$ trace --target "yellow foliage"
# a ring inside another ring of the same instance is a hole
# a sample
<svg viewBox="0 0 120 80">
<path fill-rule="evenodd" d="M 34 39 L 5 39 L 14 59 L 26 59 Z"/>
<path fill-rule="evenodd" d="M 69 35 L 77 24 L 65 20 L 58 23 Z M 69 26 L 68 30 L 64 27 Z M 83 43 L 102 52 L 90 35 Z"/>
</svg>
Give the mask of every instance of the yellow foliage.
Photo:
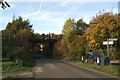
<svg viewBox="0 0 120 80">
<path fill-rule="evenodd" d="M 90 29 L 87 29 L 84 35 L 85 38 L 86 36 L 86 40 L 89 42 L 87 42 L 89 47 L 91 47 L 92 50 L 94 48 L 92 47 L 97 47 L 99 43 L 97 42 L 95 42 L 95 36 L 97 40 L 98 40 L 103 40 L 98 38 L 104 37 L 105 34 L 106 36 L 106 30 L 110 31 L 108 32 L 113 32 L 114 28 L 115 29 L 117 24 L 116 23 L 118 20 L 118 16 L 116 15 L 118 14 L 114 15 L 109 12 L 105 12 L 107 13 L 102 13 L 102 15 L 100 14 L 97 15 L 96 13 L 96 17 L 91 20 L 90 25 Z M 93 45 L 94 42 L 95 45 Z M 97 38 L 96 36 L 97 34 Z M 100 42 L 102 41 L 98 41 Z M 111 37 L 111 34 L 110 35 Z M 103 39 L 104 41 L 104 38 Z"/>
</svg>

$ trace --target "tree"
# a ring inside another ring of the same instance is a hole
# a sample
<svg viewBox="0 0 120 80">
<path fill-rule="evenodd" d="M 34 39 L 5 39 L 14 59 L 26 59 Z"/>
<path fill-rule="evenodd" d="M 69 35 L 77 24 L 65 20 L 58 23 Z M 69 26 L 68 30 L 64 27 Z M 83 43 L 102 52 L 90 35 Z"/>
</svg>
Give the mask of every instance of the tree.
<svg viewBox="0 0 120 80">
<path fill-rule="evenodd" d="M 41 35 L 41 39 L 45 39 L 45 34 L 43 32 Z"/>
<path fill-rule="evenodd" d="M 66 21 L 63 27 L 62 33 L 64 34 L 68 32 L 68 31 L 75 30 L 76 29 L 75 20 L 70 18 L 67 20 Z"/>
<path fill-rule="evenodd" d="M 97 16 L 93 18 L 90 23 L 90 29 L 87 29 L 84 35 L 85 38 L 86 36 L 87 43 L 91 50 L 97 51 L 97 50 L 101 52 L 104 50 L 106 50 L 105 48 L 107 47 L 103 45 L 103 41 L 106 41 L 108 37 L 109 38 L 117 38 L 118 34 L 118 22 L 117 24 L 118 19 L 117 14 L 113 14 L 112 12 L 107 12 L 103 11 L 103 14 L 101 11 L 100 13 L 96 15 Z"/>
<path fill-rule="evenodd" d="M 4 33 L 13 35 L 13 34 L 16 34 L 16 35 L 24 35 L 25 36 L 25 35 L 28 36 L 28 37 L 31 36 L 30 34 L 33 34 L 33 30 L 31 29 L 32 28 L 32 25 L 31 26 L 29 20 L 23 20 L 23 18 L 22 17 L 19 17 L 18 19 L 13 19 L 12 23 L 9 22 L 5 30 L 4 30 Z M 29 35 L 28 34 L 29 34 Z"/>
<path fill-rule="evenodd" d="M 34 34 L 34 39 L 40 39 L 41 37 L 39 33 L 35 33 L 37 34 Z"/>
<path fill-rule="evenodd" d="M 72 30 L 74 30 L 77 35 L 82 35 L 89 26 L 89 25 L 84 22 L 83 19 L 79 19 L 76 24 L 75 20 L 74 22 L 74 19 L 69 18 L 68 21 L 67 19 L 63 27 L 62 33 L 64 34 Z"/>
<path fill-rule="evenodd" d="M 33 33 L 34 35 L 32 28 L 31 30 L 32 26 L 32 24 L 31 26 L 29 20 L 23 20 L 23 18 L 21 17 L 17 18 L 12 20 L 14 21 L 8 23 L 6 28 L 7 29 L 3 30 L 3 37 L 6 36 L 7 40 L 10 36 L 11 39 L 14 39 L 14 36 L 16 40 L 14 42 L 9 40 L 7 43 L 7 45 L 16 46 L 23 47 L 28 50 L 30 47 L 31 43 L 29 41 L 30 38 L 33 37 Z M 6 44 L 5 42 L 4 44 Z"/>
<path fill-rule="evenodd" d="M 54 53 L 56 53 L 56 55 L 63 57 L 66 59 L 79 59 L 81 58 L 81 54 L 82 56 L 85 52 L 86 43 L 85 42 L 86 40 L 82 36 L 87 28 L 88 28 L 89 25 L 87 24 L 81 19 L 78 20 L 77 23 L 73 20 L 75 19 L 68 18 L 70 19 L 66 20 L 65 24 L 64 24 L 62 32 L 63 32 L 63 36 L 61 40 L 59 40 L 61 41 L 55 44 L 55 49 L 56 49 Z M 57 46 L 58 45 L 60 46 Z"/>
<path fill-rule="evenodd" d="M 120 12 L 118 15 L 118 38 L 117 47 L 117 51 L 120 52 Z M 120 54 L 117 55 L 120 56 Z M 118 3 L 120 4 L 120 2 Z M 120 7 L 120 5 L 118 6 Z"/>
<path fill-rule="evenodd" d="M 84 22 L 83 19 L 79 19 L 76 24 L 77 27 L 76 28 L 77 35 L 82 35 L 89 26 L 89 25 Z"/>
<path fill-rule="evenodd" d="M 3 41 L 3 47 L 4 49 L 7 45 L 7 48 L 11 48 L 12 46 L 23 47 L 27 50 L 29 50 L 31 43 L 29 42 L 29 38 L 32 37 L 33 37 L 33 30 L 30 28 L 32 28 L 32 24 L 31 26 L 29 20 L 24 20 L 22 19 L 24 18 L 20 17 L 17 19 L 13 19 L 13 21 L 8 23 L 6 29 L 2 31 L 3 37 L 3 38 L 7 38 L 8 39 L 8 41 L 7 42 Z M 14 34 L 15 35 L 15 39 L 13 42 L 12 38 L 13 40 Z M 10 37 L 11 39 L 10 41 L 8 38 Z M 22 42 L 21 40 L 22 38 Z"/>
</svg>

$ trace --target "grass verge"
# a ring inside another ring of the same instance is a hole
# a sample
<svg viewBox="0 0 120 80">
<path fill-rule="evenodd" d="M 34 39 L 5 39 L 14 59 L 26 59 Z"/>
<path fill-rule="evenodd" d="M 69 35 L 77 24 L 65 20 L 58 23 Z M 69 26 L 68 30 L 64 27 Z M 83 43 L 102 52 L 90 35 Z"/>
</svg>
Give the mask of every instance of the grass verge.
<svg viewBox="0 0 120 80">
<path fill-rule="evenodd" d="M 90 63 L 89 63 L 75 62 L 77 63 L 74 63 L 80 66 L 86 67 L 92 69 L 103 72 L 110 74 L 114 76 L 118 76 L 117 77 L 119 76 L 119 71 L 117 70 L 120 70 L 120 67 L 117 65 L 112 65 L 104 66 Z"/>
<path fill-rule="evenodd" d="M 2 62 L 2 72 L 9 72 L 18 70 L 25 69 L 28 67 L 22 66 L 21 65 L 14 63 L 16 62 Z"/>
<path fill-rule="evenodd" d="M 35 62 L 35 60 L 33 58 L 29 57 L 28 60 L 27 60 L 23 62 L 23 66 L 21 66 L 21 65 L 16 63 L 16 62 L 11 61 L 7 59 L 6 58 L 4 62 L 1 63 L 3 64 L 0 63 L 2 66 L 2 72 L 9 72 L 21 70 L 27 69 L 33 66 Z"/>
</svg>

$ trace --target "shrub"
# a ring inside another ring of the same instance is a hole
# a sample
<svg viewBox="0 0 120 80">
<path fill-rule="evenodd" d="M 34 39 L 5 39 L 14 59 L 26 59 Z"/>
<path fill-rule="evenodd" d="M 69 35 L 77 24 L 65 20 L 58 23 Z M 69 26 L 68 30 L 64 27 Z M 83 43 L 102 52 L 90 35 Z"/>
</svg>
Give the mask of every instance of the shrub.
<svg viewBox="0 0 120 80">
<path fill-rule="evenodd" d="M 110 51 L 110 57 L 111 59 L 115 59 L 119 58 L 117 50 L 114 48 L 113 47 Z"/>
<path fill-rule="evenodd" d="M 32 56 L 28 56 L 24 59 L 23 64 L 24 66 L 31 67 L 33 66 L 35 62 L 34 58 L 30 57 Z"/>
<path fill-rule="evenodd" d="M 25 49 L 24 48 L 20 48 L 14 47 L 10 49 L 9 52 L 10 56 L 15 58 L 19 58 L 23 60 L 26 58 L 27 58 L 28 55 Z"/>
<path fill-rule="evenodd" d="M 26 66 L 30 67 L 33 66 L 34 62 L 35 62 L 33 58 L 28 54 L 24 48 L 22 48 L 14 47 L 10 49 L 9 52 L 10 57 L 15 58 L 13 59 L 18 58 L 22 60 L 23 60 L 23 65 Z"/>
</svg>

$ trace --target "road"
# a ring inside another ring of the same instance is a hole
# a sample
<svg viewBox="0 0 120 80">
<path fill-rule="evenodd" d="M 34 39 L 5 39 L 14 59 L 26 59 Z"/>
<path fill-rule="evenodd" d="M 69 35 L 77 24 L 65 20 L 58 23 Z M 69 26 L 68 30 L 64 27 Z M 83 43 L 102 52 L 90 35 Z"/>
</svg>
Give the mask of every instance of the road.
<svg viewBox="0 0 120 80">
<path fill-rule="evenodd" d="M 113 78 L 112 76 L 105 74 L 100 73 L 95 71 L 90 70 L 77 66 L 74 65 L 68 62 L 61 60 L 55 60 L 47 58 L 39 58 L 41 59 L 36 59 L 36 64 L 34 68 L 32 70 L 33 74 L 34 72 L 34 77 L 37 78 Z"/>
<path fill-rule="evenodd" d="M 89 78 L 91 80 L 90 78 L 93 78 L 92 80 L 96 79 L 97 77 L 97 80 L 99 79 L 98 78 L 105 78 L 105 80 L 114 80 L 111 78 L 115 78 L 114 77 L 109 75 L 98 72 L 91 70 L 89 70 L 85 68 L 75 65 L 74 66 L 71 62 L 63 60 L 56 60 L 48 58 L 40 57 L 41 58 L 37 58 L 36 61 L 35 66 L 30 69 L 28 69 L 28 71 L 17 72 L 7 73 L 3 74 L 3 78 L 9 77 L 14 78 Z M 102 80 L 104 79 L 100 79 Z M 112 79 L 109 79 L 110 78 Z"/>
</svg>

